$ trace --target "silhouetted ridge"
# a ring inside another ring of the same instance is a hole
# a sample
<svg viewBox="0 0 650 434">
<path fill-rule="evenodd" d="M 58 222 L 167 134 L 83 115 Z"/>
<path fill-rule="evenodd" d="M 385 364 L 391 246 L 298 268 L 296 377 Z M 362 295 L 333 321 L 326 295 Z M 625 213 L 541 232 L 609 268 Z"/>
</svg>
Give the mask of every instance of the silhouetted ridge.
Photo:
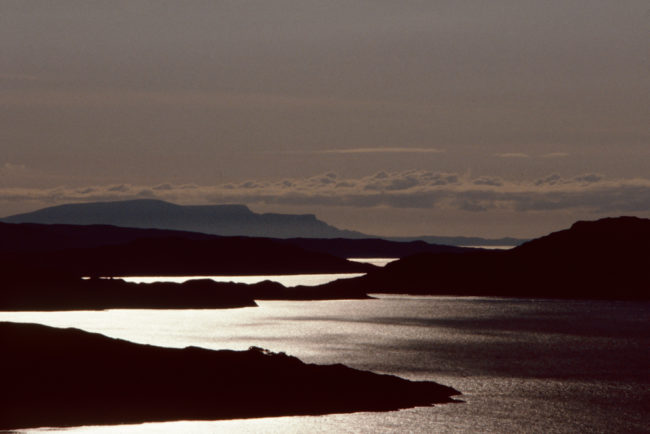
<svg viewBox="0 0 650 434">
<path fill-rule="evenodd" d="M 15 224 L 0 223 L 0 259 L 8 270 L 21 269 L 48 275 L 67 274 L 78 276 L 178 275 L 253 274 L 355 273 L 368 271 L 372 266 L 350 262 L 344 259 L 323 253 L 305 250 L 283 240 L 243 237 L 222 237 L 197 233 L 161 230 L 125 228 L 106 226 Z"/>
<path fill-rule="evenodd" d="M 342 291 L 346 288 L 374 293 L 439 294 L 602 299 L 650 299 L 650 274 L 646 271 L 650 258 L 650 220 L 631 217 L 601 219 L 594 222 L 578 222 L 569 229 L 553 233 L 506 251 L 475 251 L 457 254 L 419 254 L 394 262 L 363 277 L 332 283 L 324 286 Z"/>
<path fill-rule="evenodd" d="M 312 214 L 299 215 L 285 214 L 258 214 L 253 212 L 244 205 L 233 204 L 219 205 L 200 205 L 182 206 L 158 200 L 143 199 L 125 201 L 70 204 L 56 206 L 8 217 L 0 220 L 9 223 L 73 224 L 78 225 L 105 224 L 126 227 L 167 229 L 198 232 L 228 236 L 248 236 L 277 238 L 308 237 L 324 238 L 335 237 L 348 237 L 355 238 L 362 235 L 356 232 L 340 230 L 319 220 Z"/>
<path fill-rule="evenodd" d="M 0 223 L 0 253 L 35 252 L 49 252 L 58 250 L 100 247 L 104 246 L 126 244 L 142 239 L 212 240 L 216 243 L 229 243 L 227 237 L 191 232 L 156 229 L 126 228 L 107 225 L 73 225 L 24 223 L 20 224 Z M 432 245 L 421 241 L 405 242 L 398 242 L 379 239 L 351 239 L 333 238 L 329 239 L 307 238 L 293 238 L 291 239 L 274 239 L 278 246 L 295 246 L 308 251 L 329 254 L 340 258 L 359 257 L 387 257 L 396 258 L 424 252 L 460 252 L 468 249 L 451 246 Z M 259 240 L 264 245 L 268 245 L 271 240 Z M 252 246 L 255 242 L 251 237 L 247 245 Z M 244 240 L 241 236 L 236 240 Z"/>
<path fill-rule="evenodd" d="M 138 239 L 173 238 L 197 240 L 211 240 L 222 238 L 218 236 L 192 232 L 155 229 L 129 228 L 106 225 L 76 225 L 54 224 L 42 224 L 24 223 L 20 224 L 0 223 L 0 253 L 10 252 L 51 251 L 78 248 L 88 248 L 111 245 L 127 244 Z"/>
<path fill-rule="evenodd" d="M 74 329 L 58 329 L 32 324 L 0 323 L 0 340 L 4 353 L 11 356 L 3 358 L 4 377 L 0 397 L 0 429 L 15 429 L 37 427 L 135 423 L 155 421 L 190 420 L 206 420 L 365 411 L 385 411 L 452 401 L 451 396 L 459 394 L 455 389 L 430 382 L 413 382 L 396 377 L 352 369 L 342 365 L 313 366 L 285 354 L 274 354 L 256 347 L 245 351 L 214 351 L 193 347 L 175 349 L 136 344 Z"/>
<path fill-rule="evenodd" d="M 65 224 L 76 225 L 110 225 L 135 228 L 148 228 L 186 231 L 225 236 L 246 236 L 276 238 L 344 238 L 352 239 L 365 238 L 383 238 L 389 241 L 404 243 L 412 241 L 422 241 L 431 245 L 452 245 L 456 246 L 477 245 L 518 245 L 525 240 L 511 238 L 487 239 L 476 237 L 450 237 L 432 236 L 410 237 L 373 237 L 359 232 L 339 229 L 319 220 L 314 214 L 286 214 L 270 213 L 258 214 L 241 204 L 201 205 L 182 206 L 159 200 L 149 199 L 123 201 L 69 204 L 55 206 L 31 212 L 0 218 L 0 222 L 13 223 Z"/>
<path fill-rule="evenodd" d="M 137 284 L 118 279 L 80 279 L 63 275 L 38 274 L 34 277 L 24 277 L 14 280 L 5 278 L 0 293 L 0 311 L 38 311 L 128 309 L 211 309 L 252 307 L 257 306 L 254 300 L 317 300 L 340 299 L 368 299 L 368 294 L 352 289 L 341 290 L 319 287 L 303 287 L 287 288 L 276 282 L 268 281 L 252 284 L 225 282 L 216 282 L 209 279 L 190 280 L 182 283 L 159 282 L 147 284 Z"/>
<path fill-rule="evenodd" d="M 602 256 L 604 249 L 610 252 L 616 249 L 621 249 L 627 252 L 633 251 L 643 256 L 644 251 L 649 247 L 650 235 L 650 227 L 649 220 L 636 217 L 623 216 L 616 218 L 607 218 L 596 221 L 579 221 L 573 224 L 570 229 L 555 232 L 548 235 L 525 243 L 515 248 L 517 252 L 549 253 L 553 250 L 556 255 L 566 255 L 579 253 L 583 255 L 594 256 Z M 628 256 L 632 256 L 624 252 Z"/>
</svg>

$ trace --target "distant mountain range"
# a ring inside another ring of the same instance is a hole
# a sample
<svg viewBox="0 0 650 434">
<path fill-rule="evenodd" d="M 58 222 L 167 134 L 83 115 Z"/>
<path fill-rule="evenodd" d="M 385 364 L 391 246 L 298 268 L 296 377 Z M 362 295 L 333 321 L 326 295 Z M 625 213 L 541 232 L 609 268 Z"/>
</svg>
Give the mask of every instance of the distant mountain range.
<svg viewBox="0 0 650 434">
<path fill-rule="evenodd" d="M 310 238 L 356 238 L 365 237 L 361 233 L 338 229 L 319 220 L 312 214 L 297 215 L 289 214 L 254 213 L 244 205 L 217 205 L 183 206 L 163 201 L 146 199 L 125 201 L 69 204 L 46 208 L 32 212 L 7 217 L 0 220 L 6 223 L 31 223 L 84 225 L 101 224 L 135 228 L 146 228 L 169 229 L 227 236 L 243 236 L 277 238 L 305 237 Z"/>
<path fill-rule="evenodd" d="M 134 228 L 154 228 L 195 232 L 225 236 L 242 236 L 276 238 L 345 238 L 349 239 L 378 238 L 358 232 L 339 229 L 318 219 L 312 214 L 297 215 L 293 214 L 255 213 L 243 205 L 218 205 L 182 206 L 159 200 L 144 199 L 125 201 L 69 204 L 45 208 L 37 211 L 1 218 L 0 222 L 81 225 L 110 225 Z M 493 239 L 458 237 L 432 237 L 389 238 L 394 241 L 405 242 L 419 240 L 429 243 L 461 246 L 472 245 L 481 246 L 516 245 L 526 241 L 512 238 Z"/>
</svg>

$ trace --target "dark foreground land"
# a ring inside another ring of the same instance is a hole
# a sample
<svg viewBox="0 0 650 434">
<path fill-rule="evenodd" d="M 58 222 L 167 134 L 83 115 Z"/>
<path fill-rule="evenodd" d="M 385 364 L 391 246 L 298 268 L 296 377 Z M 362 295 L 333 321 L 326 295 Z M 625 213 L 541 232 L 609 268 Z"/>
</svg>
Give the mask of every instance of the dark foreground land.
<svg viewBox="0 0 650 434">
<path fill-rule="evenodd" d="M 255 300 L 313 300 L 370 298 L 367 294 L 378 293 L 554 298 L 650 300 L 650 220 L 630 216 L 575 223 L 571 228 L 544 236 L 507 251 L 478 250 L 416 254 L 389 264 L 384 268 L 355 264 L 325 253 L 308 252 L 297 246 L 288 246 L 273 240 L 251 239 L 182 240 L 164 238 L 144 239 L 123 245 L 49 252 L 35 250 L 0 254 L 3 266 L 2 285 L 0 289 L 0 310 L 58 310 L 131 308 L 148 309 L 167 308 L 204 309 L 255 306 Z M 321 259 L 326 266 L 322 272 L 332 265 L 336 271 L 367 271 L 363 277 L 339 280 L 322 286 L 287 288 L 277 283 L 267 282 L 251 285 L 195 281 L 183 284 L 159 283 L 147 285 L 100 279 L 82 280 L 82 275 L 117 275 L 129 271 L 147 271 L 156 274 L 178 274 L 207 272 L 219 267 L 236 274 L 267 270 L 301 272 L 317 267 Z M 63 229 L 13 225 L 8 229 L 50 234 Z M 338 246 L 339 240 L 331 240 L 328 249 Z M 94 227 L 79 230 L 100 230 Z"/>
<path fill-rule="evenodd" d="M 0 397 L 0 429 L 101 424 L 120 424 L 153 421 L 229 419 L 289 415 L 312 415 L 343 412 L 370 411 L 385 411 L 450 402 L 459 391 L 431 382 L 414 382 L 392 376 L 356 370 L 342 365 L 323 366 L 303 363 L 296 358 L 255 348 L 244 351 L 214 351 L 193 347 L 174 349 L 136 344 L 74 329 L 60 329 L 32 324 L 4 323 L 0 324 L 0 343 L 3 349 L 3 382 Z"/>
<path fill-rule="evenodd" d="M 577 222 L 572 227 L 528 242 L 507 251 L 482 250 L 455 254 L 444 253 L 414 255 L 389 264 L 362 277 L 336 281 L 322 286 L 324 290 L 353 291 L 372 293 L 396 293 L 418 295 L 459 295 L 515 297 L 591 299 L 650 300 L 650 274 L 647 269 L 650 262 L 650 220 L 633 217 L 619 217 Z"/>
<path fill-rule="evenodd" d="M 0 292 L 0 311 L 42 311 L 75 310 L 132 309 L 216 309 L 250 307 L 257 306 L 255 300 L 307 300 L 358 299 L 371 298 L 364 292 L 352 288 L 343 290 L 325 287 L 304 287 L 288 288 L 276 282 L 266 281 L 254 284 L 247 284 L 227 282 L 215 282 L 209 279 L 191 280 L 184 283 L 159 282 L 148 284 L 140 284 L 128 282 L 118 279 L 93 279 L 85 280 L 75 277 L 54 277 L 46 275 L 36 279 L 22 278 L 15 281 L 5 279 L 4 286 Z"/>
</svg>

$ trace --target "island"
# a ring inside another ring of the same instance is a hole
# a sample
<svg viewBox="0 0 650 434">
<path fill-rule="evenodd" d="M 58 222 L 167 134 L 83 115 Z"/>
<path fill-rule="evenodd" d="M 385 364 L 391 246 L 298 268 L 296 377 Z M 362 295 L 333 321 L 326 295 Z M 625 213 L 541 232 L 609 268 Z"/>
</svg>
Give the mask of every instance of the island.
<svg viewBox="0 0 650 434">
<path fill-rule="evenodd" d="M 253 347 L 246 351 L 210 350 L 194 347 L 176 349 L 137 344 L 75 329 L 63 329 L 34 324 L 0 322 L 0 340 L 3 350 L 3 392 L 0 396 L 0 429 L 12 429 L 185 420 L 209 420 L 296 415 L 315 415 L 364 411 L 385 411 L 452 402 L 458 390 L 429 381 L 411 381 L 394 376 L 357 370 L 341 365 L 321 365 L 307 364 L 294 357 Z"/>
</svg>

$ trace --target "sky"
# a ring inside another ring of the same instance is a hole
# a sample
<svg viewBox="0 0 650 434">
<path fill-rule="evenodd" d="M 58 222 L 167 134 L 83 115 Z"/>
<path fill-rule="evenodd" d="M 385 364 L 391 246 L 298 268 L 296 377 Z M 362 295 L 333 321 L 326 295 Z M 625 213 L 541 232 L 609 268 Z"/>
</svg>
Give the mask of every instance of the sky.
<svg viewBox="0 0 650 434">
<path fill-rule="evenodd" d="M 384 236 L 453 235 L 534 237 L 568 227 L 573 221 L 620 215 L 650 216 L 650 6 L 646 0 L 187 0 L 0 0 L 0 216 L 66 203 L 155 197 L 181 204 L 244 203 L 257 212 L 311 213 L 338 227 Z"/>
</svg>

